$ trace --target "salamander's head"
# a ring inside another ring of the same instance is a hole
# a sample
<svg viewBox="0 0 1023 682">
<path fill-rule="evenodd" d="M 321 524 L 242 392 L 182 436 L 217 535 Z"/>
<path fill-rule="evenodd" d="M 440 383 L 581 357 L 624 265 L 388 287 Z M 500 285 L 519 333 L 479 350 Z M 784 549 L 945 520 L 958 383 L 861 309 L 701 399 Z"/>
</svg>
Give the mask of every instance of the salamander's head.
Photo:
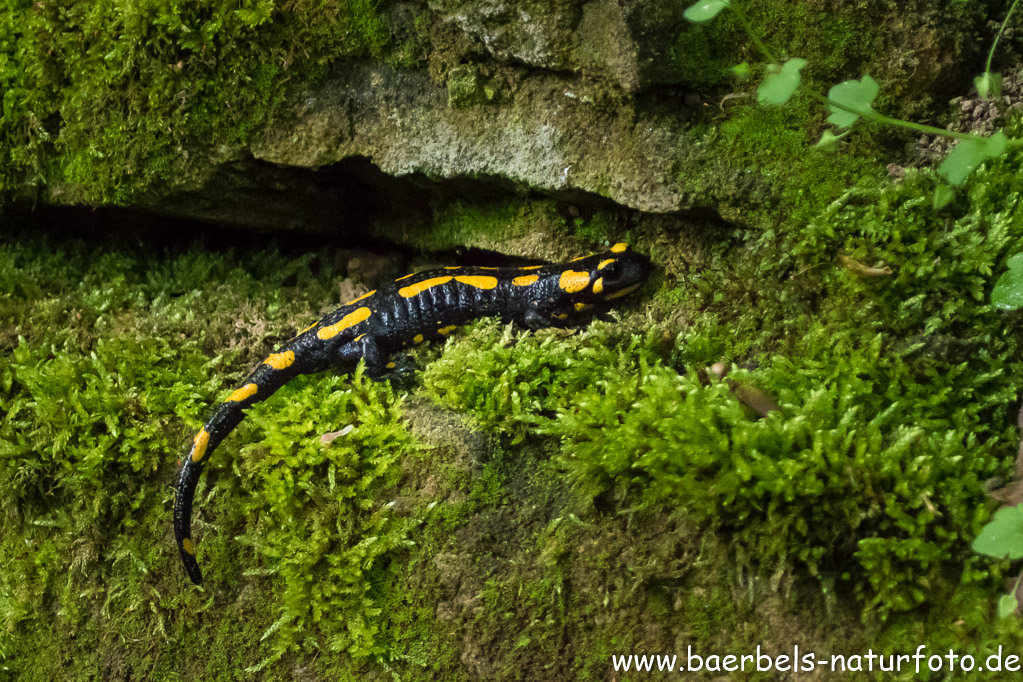
<svg viewBox="0 0 1023 682">
<path fill-rule="evenodd" d="M 606 251 L 588 256 L 580 257 L 560 266 L 560 270 L 550 273 L 554 295 L 538 306 L 540 311 L 551 317 L 556 325 L 573 325 L 583 323 L 594 315 L 605 312 L 618 303 L 621 299 L 638 290 L 651 274 L 653 267 L 648 257 L 633 251 L 624 243 L 618 243 Z"/>
<path fill-rule="evenodd" d="M 650 259 L 644 255 L 634 252 L 626 243 L 617 243 L 607 251 L 583 259 L 590 268 L 592 283 L 590 288 L 595 302 L 612 301 L 635 292 L 647 280 L 653 269 Z"/>
</svg>

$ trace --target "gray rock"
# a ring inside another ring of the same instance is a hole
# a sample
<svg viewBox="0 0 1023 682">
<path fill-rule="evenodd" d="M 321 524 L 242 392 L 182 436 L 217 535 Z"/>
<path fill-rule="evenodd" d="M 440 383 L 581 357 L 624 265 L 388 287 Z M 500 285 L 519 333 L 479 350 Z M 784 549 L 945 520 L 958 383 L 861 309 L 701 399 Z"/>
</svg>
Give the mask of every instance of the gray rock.
<svg viewBox="0 0 1023 682">
<path fill-rule="evenodd" d="M 678 69 L 671 64 L 670 43 L 685 24 L 681 17 L 685 4 L 667 0 L 594 0 L 586 3 L 575 0 L 538 0 L 534 2 L 513 2 L 509 0 L 429 0 L 428 5 L 443 21 L 454 25 L 491 57 L 501 62 L 525 65 L 550 71 L 582 72 L 606 78 L 628 92 L 635 92 L 645 85 L 678 82 Z"/>
<path fill-rule="evenodd" d="M 281 166 L 314 169 L 354 156 L 367 157 L 385 173 L 397 176 L 423 174 L 431 178 L 498 177 L 554 195 L 580 191 L 593 193 L 642 211 L 665 212 L 679 209 L 681 200 L 673 187 L 672 120 L 655 114 L 642 114 L 616 100 L 614 108 L 599 105 L 569 78 L 541 73 L 523 81 L 501 106 L 480 105 L 456 108 L 448 107 L 449 93 L 418 72 L 397 71 L 382 65 L 360 64 L 338 74 L 300 99 L 289 122 L 270 130 L 250 148 L 255 159 Z"/>
</svg>

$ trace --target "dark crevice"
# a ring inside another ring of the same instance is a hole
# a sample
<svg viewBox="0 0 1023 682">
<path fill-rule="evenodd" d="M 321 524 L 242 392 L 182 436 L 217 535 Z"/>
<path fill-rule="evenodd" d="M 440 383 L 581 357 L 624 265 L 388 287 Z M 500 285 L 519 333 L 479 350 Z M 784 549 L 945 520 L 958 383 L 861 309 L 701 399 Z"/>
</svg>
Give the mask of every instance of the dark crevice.
<svg viewBox="0 0 1023 682">
<path fill-rule="evenodd" d="M 621 216 L 642 214 L 604 197 L 577 189 L 553 193 L 527 190 L 504 178 L 492 176 L 435 179 L 421 173 L 398 176 L 385 174 L 366 157 L 354 157 L 317 169 L 284 167 L 247 157 L 220 166 L 201 192 L 186 191 L 168 194 L 158 200 L 129 208 L 49 205 L 13 207 L 4 218 L 7 225 L 39 232 L 172 245 L 199 240 L 212 248 L 280 242 L 281 247 L 308 251 L 327 244 L 404 252 L 409 249 L 371 237 L 375 223 L 402 220 L 413 229 L 430 227 L 433 212 L 454 202 L 481 204 L 516 198 L 553 199 L 563 205 L 564 216 L 587 216 L 598 210 L 612 211 Z"/>
</svg>

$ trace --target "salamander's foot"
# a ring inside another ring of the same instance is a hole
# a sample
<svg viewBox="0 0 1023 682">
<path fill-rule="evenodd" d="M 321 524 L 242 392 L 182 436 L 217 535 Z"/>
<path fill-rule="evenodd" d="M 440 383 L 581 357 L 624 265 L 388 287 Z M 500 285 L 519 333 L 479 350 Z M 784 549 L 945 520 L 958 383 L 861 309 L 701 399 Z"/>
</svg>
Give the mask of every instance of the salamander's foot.
<svg viewBox="0 0 1023 682">
<path fill-rule="evenodd" d="M 381 367 L 372 369 L 367 366 L 366 375 L 375 381 L 387 381 L 397 388 L 408 388 L 414 381 L 415 373 L 421 368 L 409 355 L 393 356 Z"/>
</svg>

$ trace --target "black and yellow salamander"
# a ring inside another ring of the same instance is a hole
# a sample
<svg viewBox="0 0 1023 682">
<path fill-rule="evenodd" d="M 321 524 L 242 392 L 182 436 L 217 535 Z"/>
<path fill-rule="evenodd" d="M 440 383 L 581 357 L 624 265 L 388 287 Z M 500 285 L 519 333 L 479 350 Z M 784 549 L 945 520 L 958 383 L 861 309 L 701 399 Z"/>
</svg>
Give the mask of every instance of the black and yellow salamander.
<svg viewBox="0 0 1023 682">
<path fill-rule="evenodd" d="M 449 267 L 407 275 L 346 303 L 305 329 L 276 352 L 270 354 L 219 406 L 195 437 L 177 479 L 174 524 L 177 545 L 188 576 L 197 585 L 203 580 L 196 558 L 196 546 L 191 534 L 191 516 L 194 493 L 203 467 L 213 450 L 243 419 L 246 408 L 267 398 L 297 375 L 319 372 L 333 367 L 345 372 L 354 371 L 361 359 L 371 376 L 384 373 L 390 354 L 430 339 L 442 339 L 460 325 L 476 318 L 493 316 L 531 328 L 578 326 L 610 308 L 642 285 L 652 270 L 650 259 L 619 242 L 603 253 L 581 257 L 566 263 L 507 268 L 469 266 Z"/>
</svg>

